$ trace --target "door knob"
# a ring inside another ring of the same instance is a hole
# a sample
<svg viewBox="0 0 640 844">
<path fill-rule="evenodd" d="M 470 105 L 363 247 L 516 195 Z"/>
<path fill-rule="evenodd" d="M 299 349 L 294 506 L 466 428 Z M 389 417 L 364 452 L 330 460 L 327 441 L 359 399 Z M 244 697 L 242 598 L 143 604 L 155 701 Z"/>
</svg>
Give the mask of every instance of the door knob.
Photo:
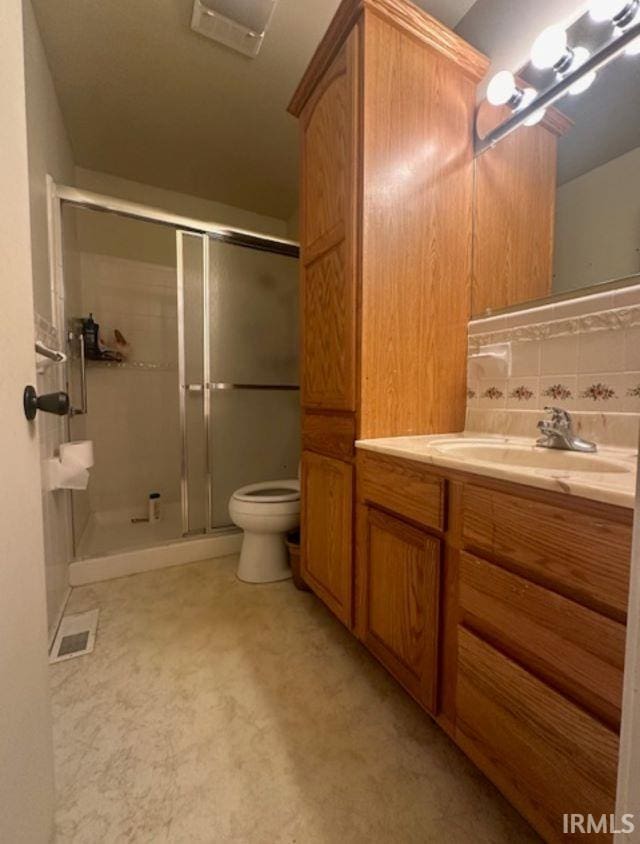
<svg viewBox="0 0 640 844">
<path fill-rule="evenodd" d="M 38 410 L 56 415 L 63 416 L 68 414 L 70 405 L 68 393 L 64 392 L 55 392 L 38 396 L 34 387 L 30 385 L 25 388 L 23 396 L 23 405 L 26 418 L 31 421 L 35 418 Z"/>
</svg>

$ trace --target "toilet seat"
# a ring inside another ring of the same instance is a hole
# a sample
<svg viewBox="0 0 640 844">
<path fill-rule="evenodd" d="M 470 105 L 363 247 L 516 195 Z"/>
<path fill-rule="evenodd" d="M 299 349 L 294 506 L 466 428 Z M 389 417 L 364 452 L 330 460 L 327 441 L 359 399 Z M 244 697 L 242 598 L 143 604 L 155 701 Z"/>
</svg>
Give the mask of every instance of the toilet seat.
<svg viewBox="0 0 640 844">
<path fill-rule="evenodd" d="M 237 501 L 258 504 L 274 504 L 299 501 L 300 497 L 300 485 L 298 480 L 291 480 L 287 479 L 250 484 L 236 490 L 232 497 Z"/>
</svg>

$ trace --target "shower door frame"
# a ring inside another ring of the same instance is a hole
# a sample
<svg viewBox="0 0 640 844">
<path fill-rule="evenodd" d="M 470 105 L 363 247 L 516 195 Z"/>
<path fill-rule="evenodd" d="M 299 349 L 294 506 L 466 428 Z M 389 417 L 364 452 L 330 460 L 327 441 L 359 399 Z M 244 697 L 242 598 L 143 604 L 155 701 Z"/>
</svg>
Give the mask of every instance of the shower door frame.
<svg viewBox="0 0 640 844">
<path fill-rule="evenodd" d="M 281 391 L 300 391 L 299 384 L 254 384 L 211 381 L 210 255 L 211 241 L 220 241 L 242 248 L 249 248 L 299 259 L 299 248 L 294 242 L 274 241 L 264 238 L 259 242 L 254 238 L 249 239 L 245 236 L 234 236 L 217 232 L 197 233 L 190 230 L 176 229 L 176 242 L 178 307 L 178 358 L 180 405 L 180 428 L 182 447 L 181 495 L 183 536 L 197 536 L 207 533 L 223 532 L 233 529 L 233 525 L 213 527 L 213 471 L 211 453 L 211 392 L 255 390 Z M 187 383 L 186 369 L 185 325 L 184 237 L 200 237 L 202 244 L 201 258 L 202 298 L 203 304 L 202 383 Z M 187 431 L 187 397 L 190 392 L 203 394 L 203 429 L 205 464 L 204 482 L 207 519 L 204 528 L 190 528 L 188 461 L 189 438 Z"/>
<path fill-rule="evenodd" d="M 262 389 L 299 390 L 299 385 L 270 385 L 211 383 L 209 377 L 210 367 L 209 352 L 210 336 L 209 313 L 209 248 L 211 240 L 222 241 L 236 245 L 300 259 L 300 247 L 297 241 L 259 233 L 255 231 L 171 213 L 162 209 L 57 183 L 47 175 L 48 236 L 50 259 L 50 283 L 52 324 L 60 336 L 66 336 L 62 211 L 64 205 L 96 211 L 158 224 L 173 228 L 176 233 L 176 280 L 178 307 L 179 395 L 181 438 L 181 500 L 183 537 L 200 537 L 204 534 L 227 532 L 229 528 L 212 528 L 212 488 L 210 450 L 210 404 L 212 391 L 232 389 Z M 189 531 L 188 518 L 187 455 L 184 374 L 180 361 L 184 351 L 184 314 L 181 302 L 181 277 L 183 282 L 182 255 L 178 253 L 178 243 L 184 235 L 200 236 L 203 244 L 203 346 L 204 381 L 203 386 L 206 468 L 206 499 L 207 523 L 202 531 Z M 70 440 L 70 420 L 67 416 L 66 437 Z M 74 557 L 76 553 L 75 542 L 75 531 L 71 530 L 74 537 Z"/>
</svg>

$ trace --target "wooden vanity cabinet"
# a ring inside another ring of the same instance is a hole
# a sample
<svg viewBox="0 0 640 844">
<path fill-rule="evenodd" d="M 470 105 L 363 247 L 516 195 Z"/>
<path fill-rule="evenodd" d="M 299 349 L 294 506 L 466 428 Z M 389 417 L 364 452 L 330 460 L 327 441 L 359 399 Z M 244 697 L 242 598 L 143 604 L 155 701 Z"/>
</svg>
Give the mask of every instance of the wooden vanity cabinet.
<svg viewBox="0 0 640 844">
<path fill-rule="evenodd" d="M 301 534 L 301 552 L 302 574 L 305 581 L 345 625 L 352 627 L 352 534 L 353 466 L 349 463 L 309 451 L 303 454 L 301 470 L 301 497 L 305 505 L 302 511 Z"/>
<path fill-rule="evenodd" d="M 356 527 L 356 633 L 370 651 L 436 720 L 547 841 L 567 840 L 562 827 L 564 813 L 607 814 L 614 812 L 625 643 L 625 620 L 631 550 L 632 510 L 450 470 L 360 449 L 356 461 L 357 518 Z"/>
<path fill-rule="evenodd" d="M 471 257 L 473 210 L 473 120 L 476 86 L 488 67 L 488 60 L 450 30 L 406 0 L 343 0 L 293 97 L 288 111 L 299 119 L 301 146 L 301 323 L 302 479 L 302 568 L 309 585 L 348 626 L 354 614 L 346 584 L 353 582 L 353 557 L 348 512 L 354 522 L 354 499 L 350 483 L 356 438 L 458 431 L 464 426 L 467 328 L 470 311 Z M 328 484 L 334 503 L 322 501 L 322 477 Z"/>
<path fill-rule="evenodd" d="M 435 715 L 437 704 L 437 660 L 439 585 L 441 550 L 441 540 L 404 521 L 369 505 L 358 508 L 359 561 L 358 576 L 361 582 L 358 628 L 358 635 L 367 647 L 426 710 Z"/>
</svg>

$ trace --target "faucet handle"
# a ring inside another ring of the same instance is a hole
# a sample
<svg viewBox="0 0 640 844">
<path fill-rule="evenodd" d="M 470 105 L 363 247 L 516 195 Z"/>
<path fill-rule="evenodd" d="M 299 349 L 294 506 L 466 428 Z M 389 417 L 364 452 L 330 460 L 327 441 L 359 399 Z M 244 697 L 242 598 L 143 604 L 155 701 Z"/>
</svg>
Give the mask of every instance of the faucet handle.
<svg viewBox="0 0 640 844">
<path fill-rule="evenodd" d="M 562 408 L 554 406 L 545 406 L 544 410 L 551 414 L 551 423 L 556 427 L 568 430 L 571 430 L 572 426 L 572 418 L 569 412 Z"/>
</svg>

